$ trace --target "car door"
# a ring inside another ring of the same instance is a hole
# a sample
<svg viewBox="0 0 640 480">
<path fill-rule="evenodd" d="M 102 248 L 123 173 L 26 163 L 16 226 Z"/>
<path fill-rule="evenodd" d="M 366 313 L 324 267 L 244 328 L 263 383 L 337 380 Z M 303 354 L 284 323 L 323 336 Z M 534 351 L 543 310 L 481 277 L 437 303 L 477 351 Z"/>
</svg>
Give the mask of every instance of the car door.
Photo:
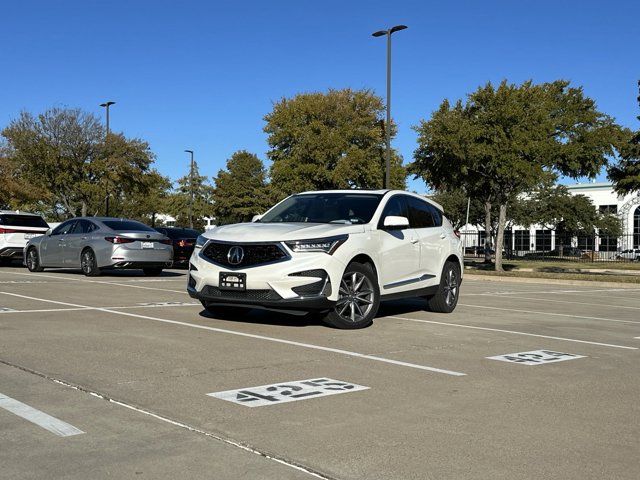
<svg viewBox="0 0 640 480">
<path fill-rule="evenodd" d="M 394 195 L 387 201 L 380 219 L 377 232 L 379 249 L 378 253 L 379 261 L 379 272 L 381 283 L 381 288 L 387 293 L 393 293 L 411 289 L 411 283 L 415 283 L 419 277 L 420 251 L 419 238 L 413 228 L 393 229 L 385 229 L 384 224 L 384 218 L 388 216 L 399 216 L 408 218 L 408 208 L 404 195 Z"/>
<path fill-rule="evenodd" d="M 64 248 L 69 234 L 77 221 L 74 219 L 64 222 L 54 229 L 51 234 L 42 244 L 40 253 L 42 265 L 49 267 L 64 267 Z"/>
<path fill-rule="evenodd" d="M 66 237 L 64 245 L 64 264 L 68 267 L 80 267 L 80 255 L 82 249 L 86 243 L 90 231 L 93 224 L 87 220 L 81 219 L 76 221 L 75 225 Z"/>
<path fill-rule="evenodd" d="M 443 257 L 446 250 L 446 234 L 443 229 L 442 224 L 442 217 L 435 207 L 424 200 L 408 195 L 407 200 L 409 211 L 410 226 L 414 228 L 419 238 L 421 250 L 420 257 L 420 263 L 421 277 L 426 280 L 429 278 L 439 277 L 442 266 Z"/>
</svg>

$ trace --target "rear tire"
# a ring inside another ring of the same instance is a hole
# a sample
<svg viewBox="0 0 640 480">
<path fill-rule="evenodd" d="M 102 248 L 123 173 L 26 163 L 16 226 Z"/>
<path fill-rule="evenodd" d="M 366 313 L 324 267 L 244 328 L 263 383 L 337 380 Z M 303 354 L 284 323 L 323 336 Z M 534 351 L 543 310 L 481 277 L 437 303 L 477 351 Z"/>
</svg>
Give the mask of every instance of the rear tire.
<svg viewBox="0 0 640 480">
<path fill-rule="evenodd" d="M 27 253 L 26 261 L 27 267 L 30 272 L 41 272 L 45 269 L 40 264 L 39 256 L 35 247 L 31 247 Z"/>
<path fill-rule="evenodd" d="M 461 279 L 460 267 L 457 262 L 447 261 L 444 265 L 439 287 L 436 294 L 427 298 L 429 310 L 433 312 L 444 313 L 452 313 L 457 304 L 459 295 Z"/>
<path fill-rule="evenodd" d="M 100 270 L 98 267 L 94 251 L 88 248 L 81 253 L 81 269 L 86 276 L 100 276 Z"/>
<path fill-rule="evenodd" d="M 164 268 L 158 267 L 146 267 L 148 268 L 143 268 L 143 271 L 145 275 L 150 276 L 158 276 L 162 273 L 163 269 Z"/>
<path fill-rule="evenodd" d="M 376 275 L 371 267 L 367 264 L 351 263 L 346 269 L 342 277 L 339 288 L 339 297 L 334 308 L 327 313 L 323 319 L 326 324 L 339 329 L 355 329 L 364 328 L 372 324 L 380 304 L 380 293 Z"/>
</svg>

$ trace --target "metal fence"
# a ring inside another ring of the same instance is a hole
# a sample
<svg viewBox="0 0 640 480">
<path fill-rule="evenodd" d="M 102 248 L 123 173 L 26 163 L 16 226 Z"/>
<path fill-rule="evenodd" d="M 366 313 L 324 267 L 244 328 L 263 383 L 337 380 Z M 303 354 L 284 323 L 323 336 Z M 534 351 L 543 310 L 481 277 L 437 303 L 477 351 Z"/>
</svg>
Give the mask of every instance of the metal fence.
<svg viewBox="0 0 640 480">
<path fill-rule="evenodd" d="M 586 236 L 561 237 L 549 230 L 517 230 L 505 232 L 503 254 L 503 258 L 511 260 L 581 262 L 629 262 L 640 261 L 640 233 L 624 235 L 618 237 L 600 236 L 596 235 Z M 485 231 L 463 231 L 460 232 L 464 247 L 465 258 L 485 258 Z M 488 248 L 489 253 L 494 257 L 495 239 L 492 246 Z"/>
</svg>

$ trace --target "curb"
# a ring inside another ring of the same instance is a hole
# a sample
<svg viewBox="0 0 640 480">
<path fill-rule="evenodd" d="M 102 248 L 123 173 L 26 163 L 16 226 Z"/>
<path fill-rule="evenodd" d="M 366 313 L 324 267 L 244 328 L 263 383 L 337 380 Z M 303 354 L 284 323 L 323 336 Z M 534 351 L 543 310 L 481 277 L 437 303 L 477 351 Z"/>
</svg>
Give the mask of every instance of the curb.
<svg viewBox="0 0 640 480">
<path fill-rule="evenodd" d="M 499 282 L 529 283 L 542 284 L 552 284 L 563 285 L 584 286 L 613 287 L 627 289 L 640 289 L 640 284 L 634 284 L 619 282 L 593 281 L 553 279 L 529 277 L 517 277 L 486 275 L 477 275 L 465 273 L 462 279 L 477 280 L 481 280 Z"/>
</svg>

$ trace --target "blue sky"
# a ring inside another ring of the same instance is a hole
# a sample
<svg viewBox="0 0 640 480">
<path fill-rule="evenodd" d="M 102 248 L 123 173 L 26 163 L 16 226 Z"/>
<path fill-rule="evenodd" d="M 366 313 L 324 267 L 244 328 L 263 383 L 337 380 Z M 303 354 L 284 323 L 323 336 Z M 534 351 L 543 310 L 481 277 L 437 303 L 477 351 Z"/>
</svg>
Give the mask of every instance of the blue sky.
<svg viewBox="0 0 640 480">
<path fill-rule="evenodd" d="M 5 1 L 0 18 L 0 126 L 4 126 L 22 110 L 38 112 L 52 106 L 78 107 L 103 115 L 98 103 L 113 99 L 111 129 L 148 140 L 156 154 L 158 170 L 175 179 L 187 172 L 188 158 L 183 149 L 193 148 L 202 173 L 213 177 L 235 150 L 246 149 L 266 159 L 267 146 L 263 118 L 277 99 L 307 91 L 321 91 L 333 87 L 370 88 L 385 95 L 385 40 L 370 37 L 373 31 L 404 22 L 410 28 L 394 35 L 392 108 L 400 132 L 393 144 L 409 162 L 415 149 L 416 133 L 410 128 L 435 110 L 444 98 L 458 99 L 485 82 L 567 79 L 585 89 L 602 110 L 630 128 L 638 129 L 637 81 L 640 77 L 640 4 L 637 0 L 607 1 L 488 1 L 306 1 L 169 1 L 165 0 L 53 1 Z M 420 192 L 426 190 L 421 181 L 411 181 L 409 187 Z"/>
</svg>

